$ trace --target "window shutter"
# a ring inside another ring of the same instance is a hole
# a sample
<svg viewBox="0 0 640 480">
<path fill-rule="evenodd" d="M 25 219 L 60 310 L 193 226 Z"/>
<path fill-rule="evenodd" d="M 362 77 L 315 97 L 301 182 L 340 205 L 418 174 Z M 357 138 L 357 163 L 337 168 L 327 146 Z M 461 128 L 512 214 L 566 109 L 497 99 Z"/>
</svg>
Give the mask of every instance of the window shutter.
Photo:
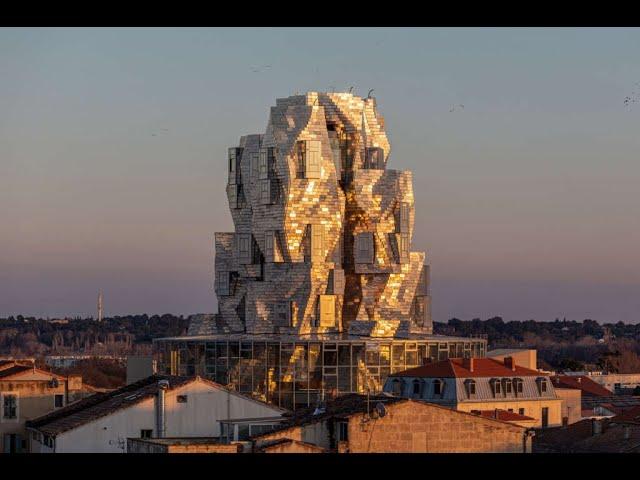
<svg viewBox="0 0 640 480">
<path fill-rule="evenodd" d="M 233 184 L 228 186 L 229 198 L 229 202 L 230 208 L 234 208 L 232 209 L 238 208 L 238 201 L 237 203 L 238 196 L 237 185 Z"/>
<path fill-rule="evenodd" d="M 270 180 L 268 179 L 264 179 L 266 180 L 261 180 L 260 187 L 260 194 L 261 204 L 270 204 L 271 202 L 271 195 Z"/>
<path fill-rule="evenodd" d="M 239 263 L 244 264 L 250 264 L 252 259 L 251 252 L 251 234 L 238 234 L 238 257 Z"/>
<path fill-rule="evenodd" d="M 335 321 L 335 295 L 320 295 L 320 327 L 334 327 L 336 322 Z"/>
<path fill-rule="evenodd" d="M 254 153 L 251 158 L 251 177 L 254 178 L 258 176 L 259 168 L 259 153 Z"/>
<path fill-rule="evenodd" d="M 234 146 L 234 148 L 228 148 L 229 167 L 228 172 L 228 182 L 230 185 L 236 183 L 237 157 L 237 150 Z"/>
<path fill-rule="evenodd" d="M 324 261 L 324 225 L 317 225 L 313 224 L 315 225 L 311 225 L 311 260 L 314 264 L 315 262 L 320 263 Z"/>
<path fill-rule="evenodd" d="M 260 150 L 259 163 L 259 177 L 260 179 L 264 179 L 268 178 L 268 169 L 267 150 L 263 148 L 263 149 Z"/>
<path fill-rule="evenodd" d="M 274 250 L 274 231 L 265 231 L 265 262 L 274 262 L 275 253 Z"/>
<path fill-rule="evenodd" d="M 410 250 L 409 234 L 404 233 L 400 235 L 400 263 L 409 263 L 409 248 Z"/>
<path fill-rule="evenodd" d="M 217 277 L 217 286 L 216 290 L 219 295 L 229 295 L 229 272 L 225 270 L 219 270 Z"/>
<path fill-rule="evenodd" d="M 355 256 L 356 263 L 361 263 L 368 264 L 373 263 L 374 249 L 373 236 L 373 232 L 364 232 L 357 235 L 355 244 L 356 248 Z"/>
<path fill-rule="evenodd" d="M 406 202 L 402 202 L 400 206 L 400 233 L 409 233 L 410 215 L 410 204 Z"/>
<path fill-rule="evenodd" d="M 306 141 L 306 168 L 305 177 L 311 179 L 320 178 L 320 141 Z"/>
<path fill-rule="evenodd" d="M 345 275 L 343 269 L 332 269 L 332 293 L 335 295 L 343 295 L 345 288 Z"/>
</svg>

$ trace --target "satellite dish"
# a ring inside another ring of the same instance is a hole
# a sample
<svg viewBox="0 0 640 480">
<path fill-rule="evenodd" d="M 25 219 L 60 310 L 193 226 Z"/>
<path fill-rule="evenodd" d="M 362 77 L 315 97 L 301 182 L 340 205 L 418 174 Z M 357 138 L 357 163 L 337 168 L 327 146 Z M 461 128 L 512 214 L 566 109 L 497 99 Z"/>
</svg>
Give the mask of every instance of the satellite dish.
<svg viewBox="0 0 640 480">
<path fill-rule="evenodd" d="M 380 418 L 384 417 L 386 414 L 386 410 L 385 406 L 382 402 L 378 402 L 375 406 L 375 408 Z"/>
</svg>

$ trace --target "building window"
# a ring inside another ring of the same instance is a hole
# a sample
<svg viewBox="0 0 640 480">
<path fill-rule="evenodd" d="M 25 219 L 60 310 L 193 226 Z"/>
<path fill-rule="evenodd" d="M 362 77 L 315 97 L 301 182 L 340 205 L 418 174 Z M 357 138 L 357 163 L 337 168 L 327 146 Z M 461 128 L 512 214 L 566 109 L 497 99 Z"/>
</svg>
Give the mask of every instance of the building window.
<svg viewBox="0 0 640 480">
<path fill-rule="evenodd" d="M 468 380 L 467 383 L 467 388 L 469 397 L 477 395 L 476 394 L 476 384 L 475 380 Z"/>
<path fill-rule="evenodd" d="M 311 248 L 311 263 L 323 263 L 325 258 L 324 251 L 324 225 L 318 224 L 310 224 Z"/>
<path fill-rule="evenodd" d="M 238 244 L 238 257 L 239 263 L 244 264 L 250 264 L 252 260 L 251 239 L 251 234 L 237 234 Z"/>
<path fill-rule="evenodd" d="M 280 302 L 276 303 L 275 308 L 276 319 L 275 324 L 278 326 L 288 327 L 291 326 L 291 302 Z"/>
<path fill-rule="evenodd" d="M 336 320 L 335 315 L 335 295 L 320 295 L 320 327 L 335 327 Z"/>
<path fill-rule="evenodd" d="M 236 184 L 237 180 L 238 153 L 238 149 L 234 147 L 228 149 L 229 154 L 228 159 L 229 159 L 228 166 L 229 164 L 228 174 L 229 172 L 228 179 L 228 183 L 231 185 Z"/>
<path fill-rule="evenodd" d="M 259 158 L 259 166 L 258 171 L 260 179 L 267 179 L 269 174 L 268 167 L 268 163 L 267 150 L 261 148 Z"/>
<path fill-rule="evenodd" d="M 402 202 L 400 205 L 398 217 L 397 232 L 400 233 L 409 233 L 410 213 L 410 204 L 407 202 Z"/>
<path fill-rule="evenodd" d="M 538 388 L 541 395 L 547 392 L 548 387 L 547 386 L 547 380 L 543 377 L 541 377 L 537 379 Z"/>
<path fill-rule="evenodd" d="M 320 151 L 321 146 L 319 141 L 306 141 L 306 151 L 305 178 L 311 179 L 320 178 L 320 160 L 321 156 Z"/>
<path fill-rule="evenodd" d="M 400 256 L 400 263 L 408 263 L 409 261 L 410 242 L 408 233 L 402 233 L 400 236 L 400 246 L 399 250 Z"/>
<path fill-rule="evenodd" d="M 271 177 L 275 177 L 276 175 L 276 151 L 275 147 L 268 147 L 267 150 L 267 162 L 268 176 Z"/>
<path fill-rule="evenodd" d="M 348 422 L 344 421 L 340 421 L 342 422 L 338 422 L 338 437 L 339 441 L 348 441 Z"/>
<path fill-rule="evenodd" d="M 3 419 L 16 419 L 17 417 L 18 398 L 17 395 L 9 394 L 3 394 Z"/>
<path fill-rule="evenodd" d="M 296 144 L 296 178 L 301 179 L 305 178 L 306 166 L 306 142 L 302 141 L 298 141 Z"/>
<path fill-rule="evenodd" d="M 355 262 L 362 264 L 369 264 L 373 263 L 374 251 L 374 241 L 372 232 L 363 232 L 356 235 L 355 240 Z"/>
<path fill-rule="evenodd" d="M 188 399 L 188 396 L 186 395 L 177 395 L 177 403 L 187 403 Z"/>
<path fill-rule="evenodd" d="M 397 396 L 401 396 L 402 394 L 402 380 L 395 378 L 397 379 L 393 379 L 392 384 L 392 393 Z"/>
<path fill-rule="evenodd" d="M 55 394 L 54 397 L 54 408 L 60 408 L 64 406 L 64 395 L 62 394 Z"/>
<path fill-rule="evenodd" d="M 151 429 L 142 429 L 140 432 L 140 438 L 145 439 L 147 439 L 152 438 L 153 430 Z"/>
<path fill-rule="evenodd" d="M 519 408 L 519 412 L 518 410 L 519 415 L 523 415 L 524 417 L 525 413 L 525 409 L 523 408 Z"/>
<path fill-rule="evenodd" d="M 414 396 L 420 396 L 421 394 L 421 381 L 416 379 L 417 380 L 413 380 L 412 385 L 412 392 Z"/>
<path fill-rule="evenodd" d="M 542 429 L 548 427 L 549 423 L 549 408 L 547 407 L 542 407 L 542 417 L 541 421 L 542 425 Z"/>
<path fill-rule="evenodd" d="M 523 392 L 523 379 L 519 378 L 515 378 L 514 380 L 513 378 L 514 387 L 516 394 L 522 394 Z"/>
<path fill-rule="evenodd" d="M 504 388 L 505 394 L 509 395 L 510 394 L 512 393 L 512 384 L 510 379 L 504 379 Z"/>
<path fill-rule="evenodd" d="M 494 396 L 496 396 L 502 394 L 502 387 L 499 379 L 492 379 L 490 382 L 493 388 L 493 392 Z"/>
<path fill-rule="evenodd" d="M 444 383 L 442 380 L 438 379 L 437 378 L 434 382 L 434 395 L 442 395 L 444 388 Z"/>
<path fill-rule="evenodd" d="M 217 293 L 220 295 L 229 295 L 230 287 L 229 289 L 230 284 L 229 279 L 229 272 L 226 270 L 219 270 L 217 273 Z"/>
<path fill-rule="evenodd" d="M 365 169 L 384 169 L 384 150 L 379 147 L 371 147 L 366 149 L 366 160 Z"/>
</svg>

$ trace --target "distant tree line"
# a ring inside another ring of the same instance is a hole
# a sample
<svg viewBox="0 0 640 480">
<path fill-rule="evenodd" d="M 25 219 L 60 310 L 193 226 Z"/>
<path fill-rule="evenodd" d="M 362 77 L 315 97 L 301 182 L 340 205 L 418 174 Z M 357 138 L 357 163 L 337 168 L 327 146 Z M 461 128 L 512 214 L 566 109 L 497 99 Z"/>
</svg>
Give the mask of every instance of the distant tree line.
<svg viewBox="0 0 640 480">
<path fill-rule="evenodd" d="M 552 322 L 530 320 L 524 321 L 505 321 L 500 317 L 493 317 L 486 320 L 475 319 L 467 321 L 453 318 L 446 323 L 434 322 L 434 333 L 463 336 L 476 335 L 487 335 L 489 348 L 535 348 L 538 352 L 539 367 L 555 370 L 569 370 L 573 371 L 598 369 L 621 373 L 640 373 L 640 325 L 620 322 L 600 324 L 588 318 L 580 322 L 574 320 L 558 319 Z"/>
</svg>

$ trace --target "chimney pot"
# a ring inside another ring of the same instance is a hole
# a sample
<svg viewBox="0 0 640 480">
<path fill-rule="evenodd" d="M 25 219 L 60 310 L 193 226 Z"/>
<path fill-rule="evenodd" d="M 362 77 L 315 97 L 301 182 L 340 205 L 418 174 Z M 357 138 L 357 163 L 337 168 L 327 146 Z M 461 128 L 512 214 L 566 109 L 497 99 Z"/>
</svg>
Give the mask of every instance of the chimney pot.
<svg viewBox="0 0 640 480">
<path fill-rule="evenodd" d="M 472 372 L 474 371 L 474 358 L 466 357 L 468 358 L 463 358 L 462 367 Z"/>
</svg>

